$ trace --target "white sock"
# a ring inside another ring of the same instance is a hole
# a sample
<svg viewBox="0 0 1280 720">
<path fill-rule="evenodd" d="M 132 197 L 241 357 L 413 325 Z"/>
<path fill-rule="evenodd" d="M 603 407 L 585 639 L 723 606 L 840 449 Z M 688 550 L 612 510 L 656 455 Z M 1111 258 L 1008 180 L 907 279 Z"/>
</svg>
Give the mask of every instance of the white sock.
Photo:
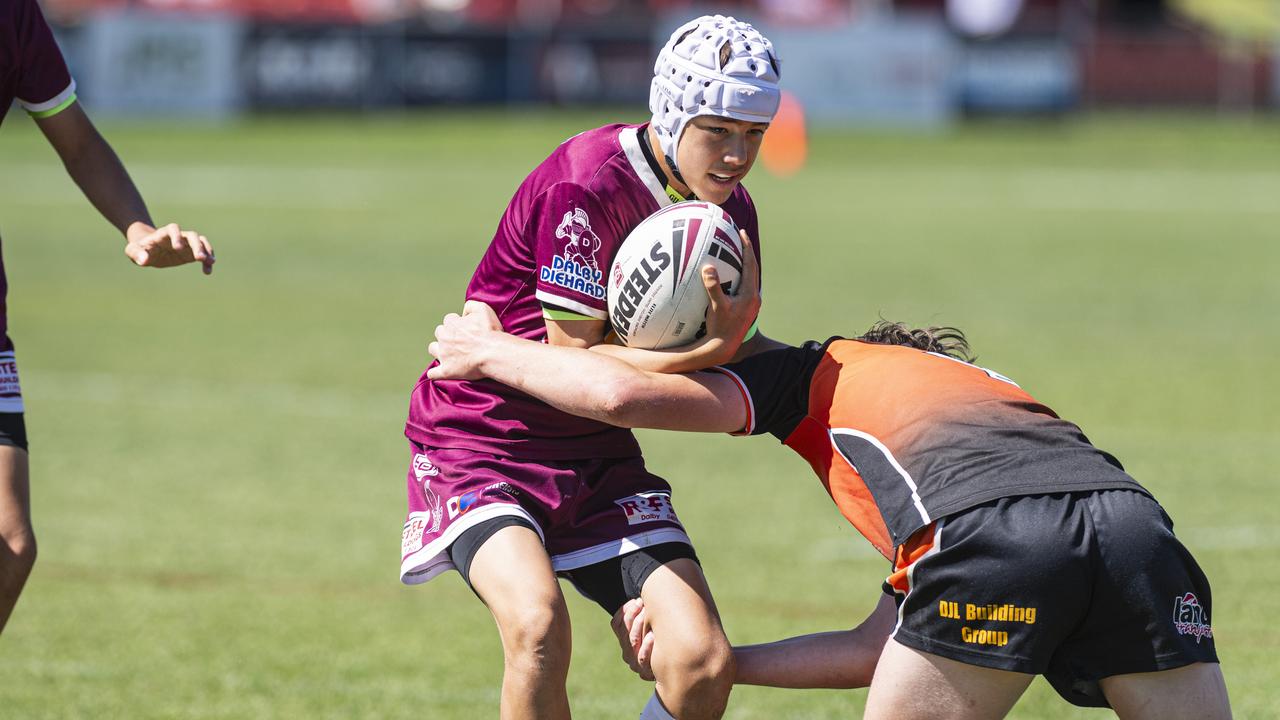
<svg viewBox="0 0 1280 720">
<path fill-rule="evenodd" d="M 662 704 L 655 689 L 654 693 L 640 714 L 639 720 L 677 720 L 666 709 Z"/>
</svg>

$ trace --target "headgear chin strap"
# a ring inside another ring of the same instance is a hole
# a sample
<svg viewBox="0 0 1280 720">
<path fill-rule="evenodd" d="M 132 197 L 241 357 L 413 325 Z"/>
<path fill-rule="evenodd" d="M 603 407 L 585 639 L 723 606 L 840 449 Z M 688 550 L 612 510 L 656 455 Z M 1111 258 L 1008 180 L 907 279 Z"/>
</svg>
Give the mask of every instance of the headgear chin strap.
<svg viewBox="0 0 1280 720">
<path fill-rule="evenodd" d="M 700 17 L 678 28 L 659 53 L 655 65 L 650 97 L 652 124 L 668 164 L 681 180 L 676 162 L 677 145 L 688 122 L 697 115 L 713 115 L 750 122 L 767 123 L 772 121 L 780 102 L 780 62 L 770 41 L 752 26 L 731 17 L 715 15 Z"/>
</svg>

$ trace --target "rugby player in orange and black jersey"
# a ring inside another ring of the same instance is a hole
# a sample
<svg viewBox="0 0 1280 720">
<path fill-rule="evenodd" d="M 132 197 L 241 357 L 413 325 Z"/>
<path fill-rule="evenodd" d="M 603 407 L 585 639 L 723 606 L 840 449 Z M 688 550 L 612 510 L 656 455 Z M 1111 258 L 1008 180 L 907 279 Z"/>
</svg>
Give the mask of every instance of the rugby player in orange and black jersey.
<svg viewBox="0 0 1280 720">
<path fill-rule="evenodd" d="M 1230 716 L 1210 622 L 1212 602 L 1208 580 L 1172 530 L 1172 520 L 1114 457 L 1094 447 L 1077 426 L 1062 419 L 1007 378 L 967 362 L 967 346 L 958 330 L 914 331 L 884 322 L 856 340 L 839 338 L 770 350 L 731 365 L 685 375 L 650 374 L 596 354 L 510 339 L 482 305 L 461 318 L 447 318 L 431 347 L 443 376 L 483 376 L 509 384 L 568 412 L 627 427 L 774 435 L 808 461 L 845 517 L 893 563 L 881 607 L 859 628 L 735 649 L 739 683 L 794 687 L 871 687 L 866 717 L 1003 717 L 1037 673 L 1043 674 L 1062 696 L 1078 706 L 1113 706 L 1122 718 L 1158 717 L 1162 707 L 1178 708 L 1184 717 Z M 906 707 L 923 697 L 944 698 L 971 712 Z"/>
<path fill-rule="evenodd" d="M 1045 676 L 1068 701 L 1084 706 L 1107 706 L 1096 681 L 1115 674 L 1160 671 L 1196 662 L 1217 662 L 1209 621 L 1210 589 L 1204 574 L 1172 533 L 1172 523 L 1148 491 L 1128 475 L 1115 457 L 1093 446 L 1077 425 L 1063 420 L 1007 377 L 942 353 L 839 337 L 764 353 L 715 371 L 732 378 L 742 393 L 748 418 L 741 434 L 772 434 L 810 463 L 844 516 L 895 566 L 883 588 L 896 598 L 900 616 L 892 637 L 910 647 L 971 664 Z"/>
</svg>

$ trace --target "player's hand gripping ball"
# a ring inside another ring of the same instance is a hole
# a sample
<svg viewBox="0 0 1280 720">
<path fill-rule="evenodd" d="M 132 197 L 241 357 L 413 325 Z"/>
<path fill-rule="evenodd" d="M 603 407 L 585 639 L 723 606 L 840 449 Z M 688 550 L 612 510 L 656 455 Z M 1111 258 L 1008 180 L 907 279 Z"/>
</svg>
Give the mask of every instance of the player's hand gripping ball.
<svg viewBox="0 0 1280 720">
<path fill-rule="evenodd" d="M 619 249 L 609 274 L 607 294 L 610 322 L 619 339 L 628 346 L 644 349 L 664 349 L 692 342 L 703 334 L 709 301 L 700 270 L 709 263 L 715 267 L 722 286 L 729 295 L 736 293 L 742 271 L 744 250 L 737 226 L 727 213 L 713 203 L 690 201 L 668 206 L 647 218 L 630 233 Z"/>
</svg>

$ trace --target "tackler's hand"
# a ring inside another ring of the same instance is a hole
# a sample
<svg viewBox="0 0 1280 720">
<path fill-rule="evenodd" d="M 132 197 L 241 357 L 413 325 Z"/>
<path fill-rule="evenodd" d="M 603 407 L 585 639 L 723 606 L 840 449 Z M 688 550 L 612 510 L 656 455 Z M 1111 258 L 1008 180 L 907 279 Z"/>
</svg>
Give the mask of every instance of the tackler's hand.
<svg viewBox="0 0 1280 720">
<path fill-rule="evenodd" d="M 494 333 L 502 333 L 501 324 L 493 310 L 482 302 L 468 300 L 461 315 L 450 313 L 435 330 L 435 338 L 428 348 L 429 353 L 439 362 L 428 370 L 428 378 L 433 380 L 454 379 L 478 379 L 482 377 L 481 367 L 485 351 L 490 347 Z"/>
</svg>

